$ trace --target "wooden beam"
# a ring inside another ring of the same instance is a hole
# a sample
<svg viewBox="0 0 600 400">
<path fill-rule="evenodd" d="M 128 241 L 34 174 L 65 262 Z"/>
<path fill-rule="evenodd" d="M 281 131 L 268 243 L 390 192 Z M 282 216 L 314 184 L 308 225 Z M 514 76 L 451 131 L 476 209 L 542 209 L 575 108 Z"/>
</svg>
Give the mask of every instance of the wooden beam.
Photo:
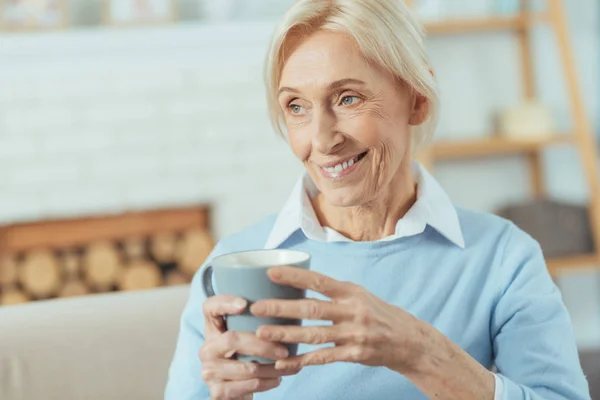
<svg viewBox="0 0 600 400">
<path fill-rule="evenodd" d="M 531 18 L 531 14 L 527 13 L 526 1 L 521 0 L 521 13 L 528 22 L 521 24 L 517 32 L 520 52 L 521 66 L 522 80 L 524 91 L 524 97 L 527 99 L 531 99 L 535 98 L 536 91 L 535 88 L 535 79 L 531 46 L 530 29 L 532 22 L 527 18 Z"/>
<path fill-rule="evenodd" d="M 530 23 L 522 25 L 517 33 L 520 51 L 521 69 L 523 89 L 523 95 L 525 99 L 530 100 L 534 99 L 536 95 L 535 84 L 535 79 L 532 55 L 531 46 L 530 28 Z M 542 159 L 539 151 L 527 153 L 527 161 L 530 173 L 530 182 L 531 192 L 534 197 L 539 198 L 543 196 L 545 192 L 545 188 L 543 176 Z M 527 1 L 521 0 L 521 11 L 522 15 L 528 16 Z"/>
<path fill-rule="evenodd" d="M 567 270 L 595 268 L 600 264 L 598 255 L 594 254 L 588 254 L 586 255 L 576 255 L 558 258 L 552 258 L 547 260 L 547 266 L 551 275 L 556 276 L 560 275 L 560 273 Z"/>
<path fill-rule="evenodd" d="M 425 29 L 427 33 L 431 35 L 448 34 L 458 34 L 491 31 L 510 31 L 526 29 L 536 23 L 547 19 L 547 15 L 542 13 L 521 13 L 514 16 L 500 16 L 481 18 L 450 19 L 445 21 L 425 23 Z"/>
<path fill-rule="evenodd" d="M 433 144 L 431 151 L 435 160 L 444 160 L 496 156 L 518 154 L 525 154 L 538 152 L 548 146 L 556 144 L 567 143 L 573 140 L 572 135 L 560 134 L 556 134 L 551 139 L 539 141 L 523 141 L 509 140 L 492 136 L 486 138 L 470 140 L 442 141 Z"/>
<path fill-rule="evenodd" d="M 171 231 L 175 232 L 204 227 L 208 229 L 207 207 L 201 207 L 132 213 L 100 217 L 21 224 L 0 227 L 0 254 L 6 252 L 11 253 L 41 248 L 49 248 L 56 249 L 74 247 L 85 245 L 91 242 L 121 240 L 126 238 L 146 236 Z"/>
</svg>

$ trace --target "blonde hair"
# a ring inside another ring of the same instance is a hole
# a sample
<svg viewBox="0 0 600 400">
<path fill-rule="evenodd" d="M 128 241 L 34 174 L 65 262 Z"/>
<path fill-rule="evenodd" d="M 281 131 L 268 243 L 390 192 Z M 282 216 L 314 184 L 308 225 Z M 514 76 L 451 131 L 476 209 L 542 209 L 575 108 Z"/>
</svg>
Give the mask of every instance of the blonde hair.
<svg viewBox="0 0 600 400">
<path fill-rule="evenodd" d="M 423 28 L 402 0 L 298 0 L 284 16 L 274 33 L 265 64 L 265 79 L 268 105 L 271 121 L 276 131 L 285 137 L 282 127 L 283 114 L 277 99 L 282 70 L 286 60 L 285 47 L 291 37 L 298 34 L 306 37 L 321 29 L 347 34 L 355 40 L 360 50 L 369 61 L 374 62 L 396 76 L 400 80 L 406 83 L 415 91 L 428 100 L 428 115 L 424 123 L 414 129 L 413 140 L 413 150 L 429 142 L 437 123 L 439 100 L 435 80 L 431 73 L 429 61 L 425 49 L 425 36 Z"/>
</svg>

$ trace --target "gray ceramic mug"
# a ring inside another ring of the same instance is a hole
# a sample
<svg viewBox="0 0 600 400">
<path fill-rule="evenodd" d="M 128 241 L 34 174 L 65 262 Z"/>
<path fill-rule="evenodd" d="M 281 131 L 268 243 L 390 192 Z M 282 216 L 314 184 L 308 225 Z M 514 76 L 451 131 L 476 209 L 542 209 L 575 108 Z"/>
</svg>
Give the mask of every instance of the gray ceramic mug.
<svg viewBox="0 0 600 400">
<path fill-rule="evenodd" d="M 224 254 L 213 259 L 202 272 L 203 287 L 206 297 L 222 294 L 231 295 L 243 298 L 248 301 L 248 307 L 241 315 L 230 315 L 225 317 L 228 330 L 250 332 L 255 333 L 261 325 L 300 325 L 302 321 L 278 318 L 259 318 L 252 315 L 249 311 L 249 307 L 256 301 L 266 299 L 301 299 L 305 297 L 305 290 L 279 285 L 272 282 L 267 275 L 269 269 L 276 266 L 288 266 L 305 269 L 310 269 L 310 254 L 293 250 L 275 249 L 273 250 L 256 250 Z M 266 364 L 275 362 L 269 359 L 238 354 L 237 358 L 242 361 L 255 362 Z M 290 355 L 297 355 L 297 344 L 284 344 Z M 213 274 L 214 278 L 215 287 L 213 287 Z"/>
</svg>

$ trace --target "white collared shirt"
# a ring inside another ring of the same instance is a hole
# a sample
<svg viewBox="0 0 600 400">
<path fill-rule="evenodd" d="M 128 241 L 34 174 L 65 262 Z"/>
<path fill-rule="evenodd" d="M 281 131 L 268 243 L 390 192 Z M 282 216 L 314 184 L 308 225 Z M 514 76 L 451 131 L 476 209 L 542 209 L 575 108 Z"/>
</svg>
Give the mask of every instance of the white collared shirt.
<svg viewBox="0 0 600 400">
<path fill-rule="evenodd" d="M 394 235 L 379 239 L 384 241 L 421 234 L 428 225 L 459 247 L 464 248 L 465 244 L 456 210 L 450 199 L 435 179 L 418 162 L 413 162 L 413 172 L 417 186 L 417 200 L 405 215 L 397 223 Z M 300 228 L 308 239 L 328 242 L 353 241 L 340 233 L 328 227 L 321 226 L 313 208 L 311 200 L 320 193 L 318 189 L 308 174 L 304 173 L 297 183 L 291 195 L 278 216 L 264 248 L 276 248 Z"/>
</svg>

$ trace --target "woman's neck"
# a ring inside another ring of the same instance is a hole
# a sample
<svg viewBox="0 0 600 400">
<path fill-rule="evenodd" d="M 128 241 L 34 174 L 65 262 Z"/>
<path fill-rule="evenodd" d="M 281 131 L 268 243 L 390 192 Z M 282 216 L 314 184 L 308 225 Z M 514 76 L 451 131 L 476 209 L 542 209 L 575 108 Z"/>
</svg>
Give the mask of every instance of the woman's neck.
<svg viewBox="0 0 600 400">
<path fill-rule="evenodd" d="M 353 207 L 339 207 L 333 206 L 327 202 L 321 193 L 312 200 L 313 207 L 321 225 L 329 227 L 355 241 L 375 241 L 395 233 L 397 221 L 404 216 L 416 201 L 417 192 L 416 185 L 412 172 L 410 160 L 405 160 L 386 189 L 374 201 Z"/>
</svg>

